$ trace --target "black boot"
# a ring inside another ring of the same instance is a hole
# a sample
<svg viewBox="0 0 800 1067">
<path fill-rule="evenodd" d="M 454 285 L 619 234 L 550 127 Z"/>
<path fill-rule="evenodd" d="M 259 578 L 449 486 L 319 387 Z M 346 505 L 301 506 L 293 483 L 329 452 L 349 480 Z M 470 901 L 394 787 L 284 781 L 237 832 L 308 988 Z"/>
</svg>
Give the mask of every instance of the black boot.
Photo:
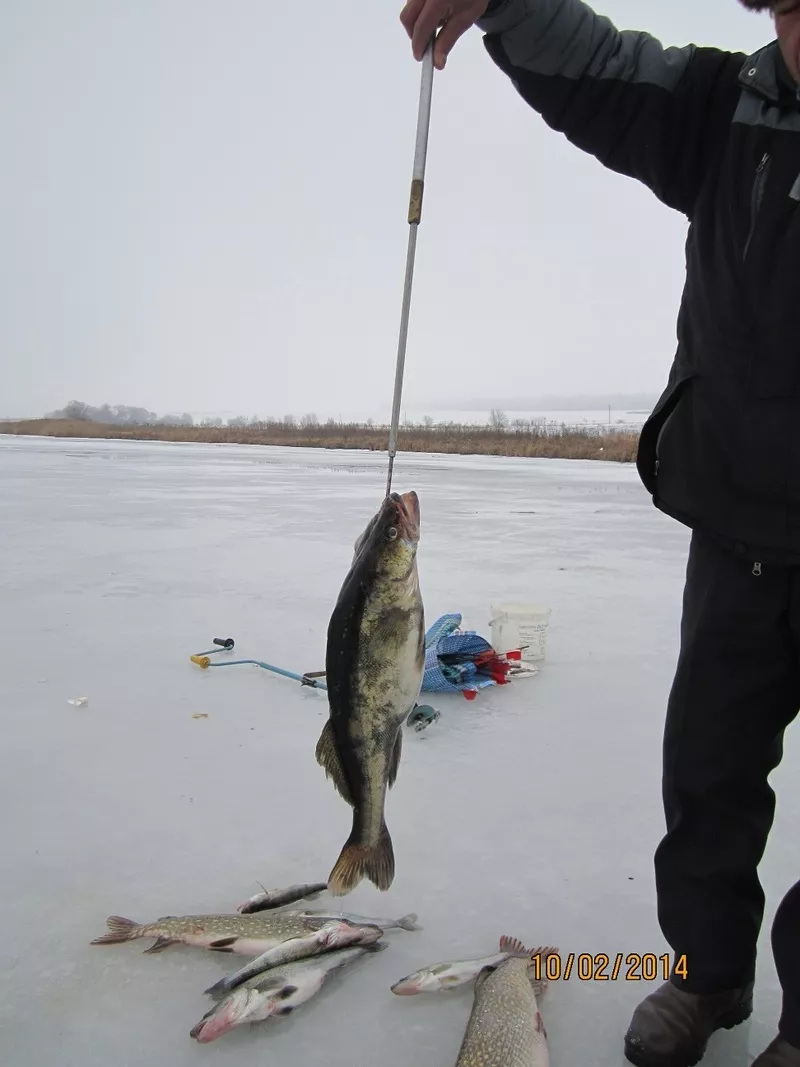
<svg viewBox="0 0 800 1067">
<path fill-rule="evenodd" d="M 743 988 L 712 994 L 701 995 L 685 992 L 668 981 L 641 1002 L 636 1009 L 625 1037 L 625 1056 L 635 1067 L 694 1067 L 704 1055 L 708 1041 L 713 1032 L 721 1028 L 729 1029 L 746 1020 L 752 1013 L 753 982 Z M 776 1061 L 775 1067 L 783 1067 L 782 1061 Z M 768 1060 L 765 1067 L 771 1067 Z"/>
<path fill-rule="evenodd" d="M 780 1037 L 776 1037 L 770 1044 L 754 1061 L 751 1067 L 800 1067 L 800 1049 L 790 1044 Z"/>
</svg>

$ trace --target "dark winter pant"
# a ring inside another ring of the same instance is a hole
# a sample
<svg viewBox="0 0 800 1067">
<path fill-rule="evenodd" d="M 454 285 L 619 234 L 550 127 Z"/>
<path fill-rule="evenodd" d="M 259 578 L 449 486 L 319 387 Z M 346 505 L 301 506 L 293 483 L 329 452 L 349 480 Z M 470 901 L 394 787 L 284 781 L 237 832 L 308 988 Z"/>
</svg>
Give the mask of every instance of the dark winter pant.
<svg viewBox="0 0 800 1067">
<path fill-rule="evenodd" d="M 668 831 L 655 853 L 659 922 L 677 958 L 686 953 L 687 978 L 673 977 L 676 984 L 692 992 L 710 992 L 742 986 L 752 979 L 765 899 L 757 872 L 774 818 L 775 797 L 767 779 L 782 759 L 784 731 L 800 709 L 800 568 L 758 567 L 694 534 L 689 556 L 681 632 L 681 651 L 668 707 L 664 738 L 663 796 Z M 780 1032 L 791 1044 L 800 1046 L 800 881 L 783 899 L 772 927 L 772 945 L 784 996 Z M 796 862 L 800 874 L 800 845 Z"/>
</svg>

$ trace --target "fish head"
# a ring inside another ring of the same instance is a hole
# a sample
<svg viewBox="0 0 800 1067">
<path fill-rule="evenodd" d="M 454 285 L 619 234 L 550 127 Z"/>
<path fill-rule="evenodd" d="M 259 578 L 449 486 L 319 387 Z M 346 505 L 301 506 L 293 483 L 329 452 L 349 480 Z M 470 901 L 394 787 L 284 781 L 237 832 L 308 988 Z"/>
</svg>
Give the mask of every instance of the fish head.
<svg viewBox="0 0 800 1067">
<path fill-rule="evenodd" d="M 394 983 L 390 988 L 393 993 L 404 996 L 420 994 L 426 992 L 435 992 L 463 983 L 452 964 L 442 963 L 420 969 Z"/>
<path fill-rule="evenodd" d="M 336 948 L 359 944 L 372 944 L 382 938 L 383 930 L 376 925 L 356 924 L 343 920 L 329 923 L 321 929 L 319 939 L 321 944 L 330 948 Z"/>
<path fill-rule="evenodd" d="M 259 1020 L 268 1017 L 281 1005 L 277 998 L 244 987 L 234 991 L 223 1001 L 208 1012 L 190 1031 L 190 1036 L 200 1043 L 209 1043 L 229 1032 L 235 1027 L 256 1016 Z"/>
<path fill-rule="evenodd" d="M 374 556 L 384 556 L 388 545 L 392 550 L 391 554 L 397 554 L 398 550 L 411 550 L 412 558 L 419 540 L 420 530 L 420 510 L 418 495 L 413 490 L 404 494 L 392 493 L 384 499 L 379 509 L 372 517 L 366 527 L 354 543 L 354 561 L 363 554 Z"/>
<path fill-rule="evenodd" d="M 385 580 L 402 580 L 408 578 L 414 570 L 420 534 L 420 513 L 418 496 L 414 491 L 403 494 L 393 493 L 385 498 L 373 522 L 368 536 L 362 545 L 361 551 L 369 554 L 372 567 L 377 578 Z"/>
</svg>

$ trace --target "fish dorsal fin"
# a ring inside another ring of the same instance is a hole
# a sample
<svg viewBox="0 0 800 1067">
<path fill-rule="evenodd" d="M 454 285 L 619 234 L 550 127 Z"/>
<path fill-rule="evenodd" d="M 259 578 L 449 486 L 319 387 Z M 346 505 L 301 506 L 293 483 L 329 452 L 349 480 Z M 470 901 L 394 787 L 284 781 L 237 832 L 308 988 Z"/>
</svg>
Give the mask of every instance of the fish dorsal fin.
<svg viewBox="0 0 800 1067">
<path fill-rule="evenodd" d="M 500 951 L 506 953 L 510 956 L 519 957 L 526 957 L 531 955 L 522 942 L 518 939 L 504 935 L 500 938 L 499 945 Z"/>
<path fill-rule="evenodd" d="M 335 787 L 341 796 L 350 806 L 354 806 L 352 795 L 344 770 L 330 718 L 324 725 L 316 747 L 315 754 L 316 759 L 326 772 L 326 776 L 332 779 Z"/>
</svg>

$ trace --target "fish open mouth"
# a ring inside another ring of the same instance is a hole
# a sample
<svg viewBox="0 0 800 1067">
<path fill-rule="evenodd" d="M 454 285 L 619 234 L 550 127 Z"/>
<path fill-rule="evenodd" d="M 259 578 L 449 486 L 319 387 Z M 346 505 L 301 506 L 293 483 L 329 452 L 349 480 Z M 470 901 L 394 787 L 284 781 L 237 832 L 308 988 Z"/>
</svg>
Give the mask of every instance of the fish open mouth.
<svg viewBox="0 0 800 1067">
<path fill-rule="evenodd" d="M 415 491 L 412 490 L 404 494 L 391 493 L 391 498 L 396 506 L 396 522 L 399 536 L 405 540 L 414 543 L 419 539 L 420 514 L 419 500 Z"/>
<path fill-rule="evenodd" d="M 410 976 L 399 980 L 390 986 L 390 991 L 399 996 L 416 995 L 421 991 L 422 985 L 419 979 L 418 980 Z"/>
<path fill-rule="evenodd" d="M 194 1026 L 189 1035 L 200 1043 L 210 1043 L 227 1033 L 235 1027 L 238 1021 L 237 1016 L 231 1008 L 210 1013 Z"/>
<path fill-rule="evenodd" d="M 277 1003 L 273 998 L 265 1003 L 252 1000 L 247 990 L 236 990 L 223 1002 L 208 1011 L 190 1032 L 190 1036 L 200 1043 L 209 1043 L 228 1033 L 235 1027 L 255 1014 L 259 1020 L 268 1017 L 275 1009 Z"/>
</svg>

